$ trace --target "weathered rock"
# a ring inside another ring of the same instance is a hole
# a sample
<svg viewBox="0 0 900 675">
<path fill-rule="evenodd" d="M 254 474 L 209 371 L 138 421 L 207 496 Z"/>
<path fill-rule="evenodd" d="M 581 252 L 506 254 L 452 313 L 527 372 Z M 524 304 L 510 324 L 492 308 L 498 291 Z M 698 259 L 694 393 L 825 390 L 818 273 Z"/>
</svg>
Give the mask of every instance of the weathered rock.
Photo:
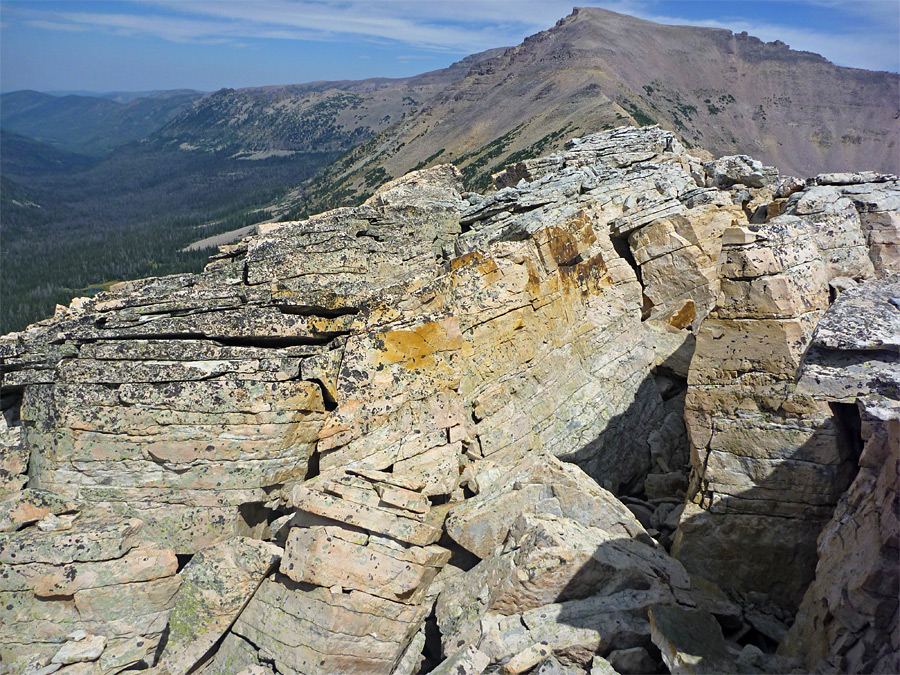
<svg viewBox="0 0 900 675">
<path fill-rule="evenodd" d="M 142 522 L 135 519 L 122 521 L 109 511 L 91 508 L 82 512 L 69 529 L 43 532 L 36 525 L 0 536 L 0 597 L 4 618 L 0 625 L 0 656 L 10 673 L 22 673 L 29 664 L 58 653 L 67 635 L 81 632 L 95 636 L 91 645 L 103 643 L 103 648 L 88 660 L 126 667 L 146 658 L 149 666 L 168 621 L 168 616 L 181 580 L 176 574 L 177 560 L 173 551 L 146 547 L 142 537 Z M 138 642 L 142 652 L 136 659 L 126 656 Z M 82 645 L 73 645 L 64 654 L 81 654 Z M 83 653 L 93 655 L 98 647 L 92 646 Z"/>
<path fill-rule="evenodd" d="M 418 514 L 407 510 L 405 515 L 389 508 L 381 508 L 377 505 L 381 503 L 374 489 L 367 493 L 354 495 L 358 501 L 339 497 L 323 490 L 319 490 L 307 485 L 295 487 L 292 494 L 292 502 L 294 506 L 303 511 L 348 524 L 419 546 L 426 546 L 435 542 L 440 538 L 441 530 L 430 523 L 420 520 Z M 368 498 L 374 499 L 374 503 L 361 503 Z"/>
<path fill-rule="evenodd" d="M 261 224 L 257 235 L 222 250 L 201 274 L 124 282 L 0 342 L 4 421 L 0 422 L 0 491 L 7 500 L 0 543 L 0 592 L 12 618 L 0 631 L 3 652 L 46 664 L 77 627 L 108 640 L 98 659 L 65 667 L 106 672 L 153 665 L 161 633 L 170 624 L 162 667 L 177 671 L 409 673 L 436 655 L 432 605 L 447 659 L 437 670 L 591 668 L 598 652 L 632 671 L 647 666 L 649 606 L 697 605 L 734 628 L 742 626 L 739 608 L 710 585 L 693 588 L 683 567 L 665 555 L 676 522 L 675 550 L 692 570 L 717 580 L 727 591 L 771 593 L 784 601 L 775 618 L 786 622 L 815 566 L 815 535 L 854 476 L 853 421 L 844 408 L 855 396 L 827 399 L 845 370 L 857 389 L 889 394 L 895 344 L 890 303 L 864 301 L 847 277 L 866 278 L 889 270 L 900 209 L 895 176 L 821 176 L 807 188 L 742 155 L 701 166 L 668 131 L 622 128 L 571 141 L 559 154 L 510 166 L 490 195 L 463 194 L 458 170 L 447 164 L 393 180 L 358 208 L 341 208 L 298 222 Z M 811 334 L 830 299 L 828 281 L 846 297 L 840 322 L 863 313 L 886 326 L 853 363 L 814 356 L 830 347 L 827 324 L 807 354 Z M 876 626 L 856 652 L 836 647 L 845 663 L 888 663 L 872 651 L 886 607 L 862 593 L 877 608 L 859 611 Z M 747 612 L 742 616 L 764 634 L 780 637 L 781 624 Z M 280 571 L 271 574 L 276 548 L 235 534 L 284 543 Z M 658 543 L 615 496 L 620 494 L 650 527 Z M 748 652 L 748 668 L 777 667 Z M 50 506 L 38 504 L 39 489 L 58 495 Z M 178 577 L 176 554 L 195 556 Z M 684 479 L 690 434 L 693 480 Z M 23 634 L 37 645 L 23 651 Z"/>
<path fill-rule="evenodd" d="M 594 656 L 592 662 L 592 666 L 590 671 L 590 675 L 617 675 L 617 672 L 607 660 L 600 656 Z"/>
<path fill-rule="evenodd" d="M 501 671 L 509 675 L 518 675 L 530 670 L 540 662 L 546 659 L 551 653 L 548 643 L 535 643 L 515 655 L 505 663 Z"/>
<path fill-rule="evenodd" d="M 295 581 L 312 583 L 326 588 L 338 585 L 343 588 L 354 589 L 392 600 L 410 603 L 418 602 L 428 583 L 449 558 L 450 552 L 436 545 L 421 547 L 406 547 L 386 538 L 370 537 L 337 527 L 312 527 L 304 529 L 295 528 L 290 532 L 280 570 Z"/>
<path fill-rule="evenodd" d="M 760 162 L 745 155 L 735 155 L 723 157 L 711 162 L 704 162 L 703 167 L 708 177 L 708 185 L 712 187 L 729 187 L 736 184 L 740 184 L 755 188 L 761 188 L 775 182 L 778 177 L 778 171 L 773 167 L 765 166 Z"/>
<path fill-rule="evenodd" d="M 900 272 L 900 183 L 895 176 L 882 176 L 871 177 L 862 175 L 867 180 L 856 183 L 840 185 L 837 189 L 841 194 L 852 202 L 859 214 L 860 223 L 869 248 L 869 255 L 875 269 L 880 275 L 889 272 Z"/>
<path fill-rule="evenodd" d="M 40 520 L 49 514 L 60 514 L 78 509 L 75 503 L 57 494 L 43 490 L 26 489 L 15 493 L 0 503 L 0 532 L 12 532 L 26 525 Z"/>
<path fill-rule="evenodd" d="M 843 292 L 817 325 L 815 333 L 799 374 L 798 391 L 832 401 L 848 403 L 868 394 L 880 394 L 895 398 L 900 390 L 900 308 L 891 303 L 891 298 L 900 298 L 900 281 L 886 280 L 858 285 Z"/>
<path fill-rule="evenodd" d="M 811 224 L 816 244 L 829 266 L 831 277 L 870 278 L 874 276 L 874 270 L 869 255 L 869 248 L 863 230 L 859 215 L 851 200 L 841 195 L 840 191 L 834 187 L 820 185 L 810 187 L 793 195 L 785 206 L 784 213 L 801 216 Z"/>
<path fill-rule="evenodd" d="M 859 444 L 859 472 L 818 539 L 815 579 L 805 594 L 794 624 L 778 653 L 799 658 L 807 669 L 819 671 L 890 672 L 899 668 L 898 601 L 900 594 L 900 574 L 897 553 L 900 543 L 900 398 L 896 384 L 900 374 L 896 331 L 891 328 L 900 312 L 888 302 L 900 289 L 895 282 L 869 282 L 842 293 L 826 314 L 812 339 L 815 346 L 803 367 L 800 386 L 817 396 L 843 404 L 851 438 Z M 866 318 L 879 319 L 868 324 Z"/>
<path fill-rule="evenodd" d="M 607 491 L 599 487 L 582 470 L 549 457 L 536 456 L 505 469 L 495 482 L 487 483 L 493 477 L 490 468 L 479 474 L 480 494 L 452 508 L 445 524 L 446 531 L 455 541 L 481 558 L 485 558 L 504 542 L 515 520 L 523 513 L 547 513 L 570 518 L 586 526 L 600 528 L 614 535 L 629 538 L 643 534 L 643 529 L 622 504 Z"/>
<path fill-rule="evenodd" d="M 705 576 L 729 591 L 770 593 L 787 607 L 795 608 L 812 576 L 815 563 L 815 538 L 853 476 L 852 449 L 844 440 L 841 424 L 827 405 L 794 391 L 794 380 L 817 321 L 827 303 L 827 277 L 823 275 L 824 262 L 809 236 L 809 224 L 794 216 L 781 216 L 753 228 L 726 230 L 723 243 L 722 292 L 718 305 L 701 328 L 690 373 L 685 415 L 691 442 L 692 475 L 688 505 L 683 511 L 671 552 L 692 572 Z"/>
<path fill-rule="evenodd" d="M 331 672 L 354 673 L 388 673 L 402 656 L 408 643 L 418 631 L 431 607 L 427 605 L 409 605 L 378 598 L 359 591 L 335 594 L 324 588 L 305 590 L 285 577 L 277 576 L 264 581 L 234 625 L 232 631 L 254 645 L 263 658 L 274 661 L 279 673 Z"/>
<path fill-rule="evenodd" d="M 479 675 L 486 669 L 490 662 L 488 657 L 473 645 L 468 645 L 467 647 L 458 651 L 450 657 L 444 660 L 438 667 L 431 671 L 430 675 Z"/>
<path fill-rule="evenodd" d="M 656 606 L 649 610 L 653 643 L 659 648 L 669 672 L 674 674 L 703 673 L 717 674 L 735 671 L 734 663 L 728 652 L 720 627 L 712 615 L 702 611 L 668 606 Z"/>
<path fill-rule="evenodd" d="M 587 675 L 583 669 L 561 664 L 555 657 L 551 656 L 540 663 L 533 672 L 537 675 Z"/>
<path fill-rule="evenodd" d="M 479 479 L 480 493 L 453 511 L 447 522 L 447 531 L 485 559 L 440 593 L 435 610 L 447 655 L 468 643 L 482 640 L 481 647 L 495 662 L 510 658 L 534 644 L 546 642 L 556 656 L 564 655 L 567 663 L 589 664 L 591 655 L 605 650 L 641 646 L 649 634 L 646 613 L 651 604 L 672 602 L 687 593 L 691 583 L 681 567 L 658 550 L 629 510 L 590 482 L 575 468 L 562 466 L 553 459 L 525 460 L 492 484 Z"/>
<path fill-rule="evenodd" d="M 95 661 L 100 658 L 107 644 L 107 639 L 101 635 L 88 635 L 82 632 L 77 632 L 69 636 L 70 638 L 53 657 L 51 662 L 63 665 L 75 663 Z"/>
<path fill-rule="evenodd" d="M 0 416 L 0 499 L 18 493 L 27 483 L 28 449 L 22 441 L 22 427 L 18 424 L 9 424 L 5 411 Z"/>
<path fill-rule="evenodd" d="M 616 672 L 625 675 L 638 675 L 653 672 L 657 667 L 656 663 L 650 656 L 646 649 L 642 647 L 635 647 L 630 649 L 616 650 L 612 651 L 607 657 L 608 662 L 612 665 Z"/>
<path fill-rule="evenodd" d="M 161 672 L 188 673 L 207 653 L 228 629 L 262 581 L 281 557 L 281 549 L 272 544 L 239 537 L 213 546 L 198 552 L 180 573 L 182 583 L 169 619 L 169 634 L 164 656 L 160 664 Z"/>
</svg>

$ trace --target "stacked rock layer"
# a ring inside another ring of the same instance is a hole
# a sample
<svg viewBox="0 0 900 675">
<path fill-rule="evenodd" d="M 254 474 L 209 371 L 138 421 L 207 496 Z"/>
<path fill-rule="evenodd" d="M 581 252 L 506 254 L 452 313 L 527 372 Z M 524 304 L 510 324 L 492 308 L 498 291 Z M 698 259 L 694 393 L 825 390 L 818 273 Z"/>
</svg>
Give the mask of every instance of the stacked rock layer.
<svg viewBox="0 0 900 675">
<path fill-rule="evenodd" d="M 391 181 L 360 207 L 339 209 L 303 221 L 260 225 L 258 234 L 221 251 L 201 274 L 126 282 L 0 341 L 3 373 L 0 658 L 9 672 L 109 673 L 149 666 L 162 673 L 304 673 L 527 672 L 674 672 L 706 654 L 708 667 L 780 672 L 822 661 L 890 665 L 898 650 L 872 647 L 898 623 L 879 573 L 896 556 L 897 518 L 873 522 L 879 512 L 896 513 L 897 483 L 877 476 L 895 460 L 898 341 L 863 327 L 849 348 L 821 327 L 831 311 L 899 313 L 890 275 L 900 270 L 900 186 L 895 176 L 832 173 L 803 184 L 743 156 L 701 164 L 668 131 L 621 128 L 570 142 L 562 153 L 510 167 L 487 196 L 463 192 L 456 168 L 442 165 Z M 877 539 L 881 558 L 869 568 L 849 574 L 855 555 Z M 834 506 L 862 521 L 852 537 L 834 533 Z M 805 382 L 841 381 L 841 368 L 864 374 L 839 391 Z M 835 584 L 862 589 L 851 617 Z M 675 629 L 686 624 L 711 635 L 697 648 Z M 823 643 L 802 639 L 823 620 L 832 627 Z M 774 654 L 799 606 L 795 631 Z M 878 369 L 860 367 L 861 350 Z"/>
</svg>

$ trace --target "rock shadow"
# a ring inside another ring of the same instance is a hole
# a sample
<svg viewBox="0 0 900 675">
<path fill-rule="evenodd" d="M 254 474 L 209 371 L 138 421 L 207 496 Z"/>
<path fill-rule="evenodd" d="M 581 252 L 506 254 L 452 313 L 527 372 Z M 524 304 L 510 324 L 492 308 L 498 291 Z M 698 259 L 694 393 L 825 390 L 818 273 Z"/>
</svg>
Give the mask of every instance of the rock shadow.
<svg viewBox="0 0 900 675">
<path fill-rule="evenodd" d="M 755 480 L 753 487 L 726 492 L 694 471 L 687 503 L 670 508 L 661 498 L 655 503 L 644 494 L 618 496 L 655 537 L 655 542 L 644 536 L 631 539 L 616 538 L 603 542 L 557 594 L 557 622 L 586 635 L 612 635 L 613 639 L 596 642 L 598 655 L 607 658 L 620 673 L 668 672 L 658 647 L 652 642 L 648 611 L 654 604 L 702 610 L 697 616 L 714 616 L 722 633 L 712 641 L 727 639 L 736 647 L 752 645 L 742 672 L 772 672 L 775 649 L 785 636 L 805 592 L 814 577 L 817 560 L 817 538 L 856 475 L 862 443 L 859 412 L 855 404 L 831 404 L 832 416 L 811 430 L 805 443 L 779 448 L 778 459 L 761 464 L 757 458 L 732 456 L 733 466 Z M 673 560 L 666 555 L 667 531 L 657 529 L 662 516 L 678 528 L 672 547 Z M 719 672 L 722 654 L 718 648 L 708 655 L 710 671 L 697 660 L 695 672 Z M 640 415 L 643 408 L 639 405 L 622 416 Z M 724 458 L 707 458 L 705 468 Z M 789 416 L 772 422 L 791 425 Z M 632 626 L 629 631 L 615 633 L 621 626 Z M 649 515 L 643 504 L 657 507 Z M 682 577 L 686 568 L 692 579 Z"/>
</svg>

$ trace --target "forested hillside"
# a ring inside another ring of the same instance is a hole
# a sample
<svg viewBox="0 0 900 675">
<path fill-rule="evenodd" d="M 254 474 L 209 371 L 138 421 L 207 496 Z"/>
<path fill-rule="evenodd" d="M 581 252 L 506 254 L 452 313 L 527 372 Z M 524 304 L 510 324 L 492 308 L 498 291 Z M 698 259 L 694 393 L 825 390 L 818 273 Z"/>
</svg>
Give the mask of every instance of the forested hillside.
<svg viewBox="0 0 900 675">
<path fill-rule="evenodd" d="M 495 54 L 495 50 L 469 57 L 448 68 L 406 79 L 381 79 L 218 91 L 198 99 L 149 136 L 122 146 L 99 159 L 74 154 L 17 134 L 4 133 L 1 149 L 3 165 L 2 274 L 0 281 L 0 333 L 17 330 L 52 313 L 56 303 L 67 304 L 72 297 L 94 293 L 117 280 L 200 270 L 212 250 L 181 250 L 196 241 L 274 217 L 264 206 L 285 202 L 285 196 L 345 152 L 387 129 L 410 114 L 449 83 L 466 74 L 471 64 Z M 99 114 L 123 105 L 106 99 L 71 96 L 56 98 L 33 92 L 18 92 L 3 96 L 4 118 L 33 130 L 45 122 L 55 140 L 72 128 L 73 137 L 87 137 L 88 108 Z M 121 142 L 120 127 L 112 126 L 108 142 Z M 154 100 L 175 101 L 181 96 L 159 93 Z M 50 110 L 64 111 L 53 118 Z M 148 99 L 135 99 L 128 107 Z"/>
<path fill-rule="evenodd" d="M 58 97 L 34 91 L 23 90 L 0 95 L 0 124 L 3 128 L 71 152 L 100 157 L 114 149 L 152 134 L 189 107 L 202 96 L 201 92 L 182 90 L 156 93 L 123 102 L 107 98 L 70 95 Z"/>
<path fill-rule="evenodd" d="M 405 79 L 375 79 L 222 90 L 198 98 L 195 92 L 164 92 L 128 101 L 75 96 L 56 98 L 30 91 L 3 95 L 2 127 L 21 135 L 3 137 L 2 332 L 16 330 L 51 313 L 55 305 L 113 280 L 201 268 L 207 251 L 181 252 L 188 244 L 262 220 L 299 218 L 338 206 L 358 204 L 382 184 L 409 171 L 445 162 L 458 166 L 469 189 L 484 189 L 504 165 L 553 152 L 569 138 L 619 126 L 658 124 L 676 134 L 687 147 L 703 147 L 718 155 L 742 153 L 758 157 L 785 173 L 806 177 L 825 171 L 866 170 L 899 172 L 896 128 L 900 87 L 898 74 L 837 67 L 818 55 L 721 29 L 662 25 L 595 8 L 578 10 L 517 46 L 473 55 L 445 69 Z M 153 126 L 152 134 L 121 146 L 123 141 Z M 106 146 L 117 148 L 93 162 L 83 154 L 100 154 Z"/>
<path fill-rule="evenodd" d="M 167 151 L 135 145 L 116 152 L 102 162 L 84 170 L 61 175 L 45 174 L 23 186 L 4 177 L 0 289 L 2 304 L 1 332 L 19 329 L 52 313 L 55 303 L 67 304 L 73 296 L 94 293 L 103 282 L 201 269 L 211 251 L 181 252 L 182 248 L 199 239 L 268 218 L 268 214 L 254 210 L 272 202 L 297 182 L 307 178 L 336 157 L 336 153 L 308 153 L 249 162 L 235 159 L 224 153 L 193 153 L 174 150 Z"/>
</svg>

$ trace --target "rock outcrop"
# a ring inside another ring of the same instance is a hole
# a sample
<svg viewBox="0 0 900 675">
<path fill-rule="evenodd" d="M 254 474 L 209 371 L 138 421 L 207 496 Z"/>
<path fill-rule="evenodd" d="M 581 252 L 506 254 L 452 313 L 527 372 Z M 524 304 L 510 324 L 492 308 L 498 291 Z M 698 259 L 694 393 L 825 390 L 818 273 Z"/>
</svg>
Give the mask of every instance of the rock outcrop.
<svg viewBox="0 0 900 675">
<path fill-rule="evenodd" d="M 873 525 L 872 514 L 896 500 L 896 481 L 879 477 L 897 432 L 884 415 L 897 399 L 896 330 L 882 321 L 848 347 L 836 327 L 868 313 L 894 321 L 881 298 L 892 293 L 889 237 L 874 236 L 896 220 L 897 179 L 883 176 L 822 177 L 804 185 L 742 156 L 702 165 L 668 131 L 620 128 L 570 142 L 564 152 L 508 169 L 493 194 L 464 193 L 454 166 L 429 168 L 390 182 L 360 207 L 338 209 L 303 221 L 261 225 L 259 234 L 222 249 L 202 274 L 126 282 L 1 341 L 4 421 L 0 433 L 3 628 L 0 653 L 8 672 L 110 673 L 152 665 L 159 673 L 480 673 L 491 667 L 509 673 L 631 672 L 735 664 L 747 672 L 784 672 L 803 662 L 890 664 L 891 650 L 871 647 L 898 624 L 884 589 L 873 581 L 896 553 L 896 520 Z M 773 653 L 799 605 L 796 633 L 832 625 L 826 641 Z M 878 563 L 848 572 L 861 546 L 869 546 L 880 532 Z M 851 538 L 831 519 L 835 507 L 865 521 Z M 673 632 L 679 622 L 720 631 L 694 643 Z M 833 584 L 859 590 L 852 617 Z M 845 409 L 863 395 L 861 433 Z"/>
<path fill-rule="evenodd" d="M 834 402 L 852 422 L 859 452 L 859 472 L 818 539 L 815 580 L 807 590 L 796 621 L 779 651 L 802 658 L 809 671 L 822 671 L 886 673 L 900 671 L 900 637 L 897 630 L 900 593 L 900 433 L 900 282 L 872 282 L 843 292 L 822 319 L 814 335 L 810 353 L 801 370 L 797 389 Z"/>
</svg>

